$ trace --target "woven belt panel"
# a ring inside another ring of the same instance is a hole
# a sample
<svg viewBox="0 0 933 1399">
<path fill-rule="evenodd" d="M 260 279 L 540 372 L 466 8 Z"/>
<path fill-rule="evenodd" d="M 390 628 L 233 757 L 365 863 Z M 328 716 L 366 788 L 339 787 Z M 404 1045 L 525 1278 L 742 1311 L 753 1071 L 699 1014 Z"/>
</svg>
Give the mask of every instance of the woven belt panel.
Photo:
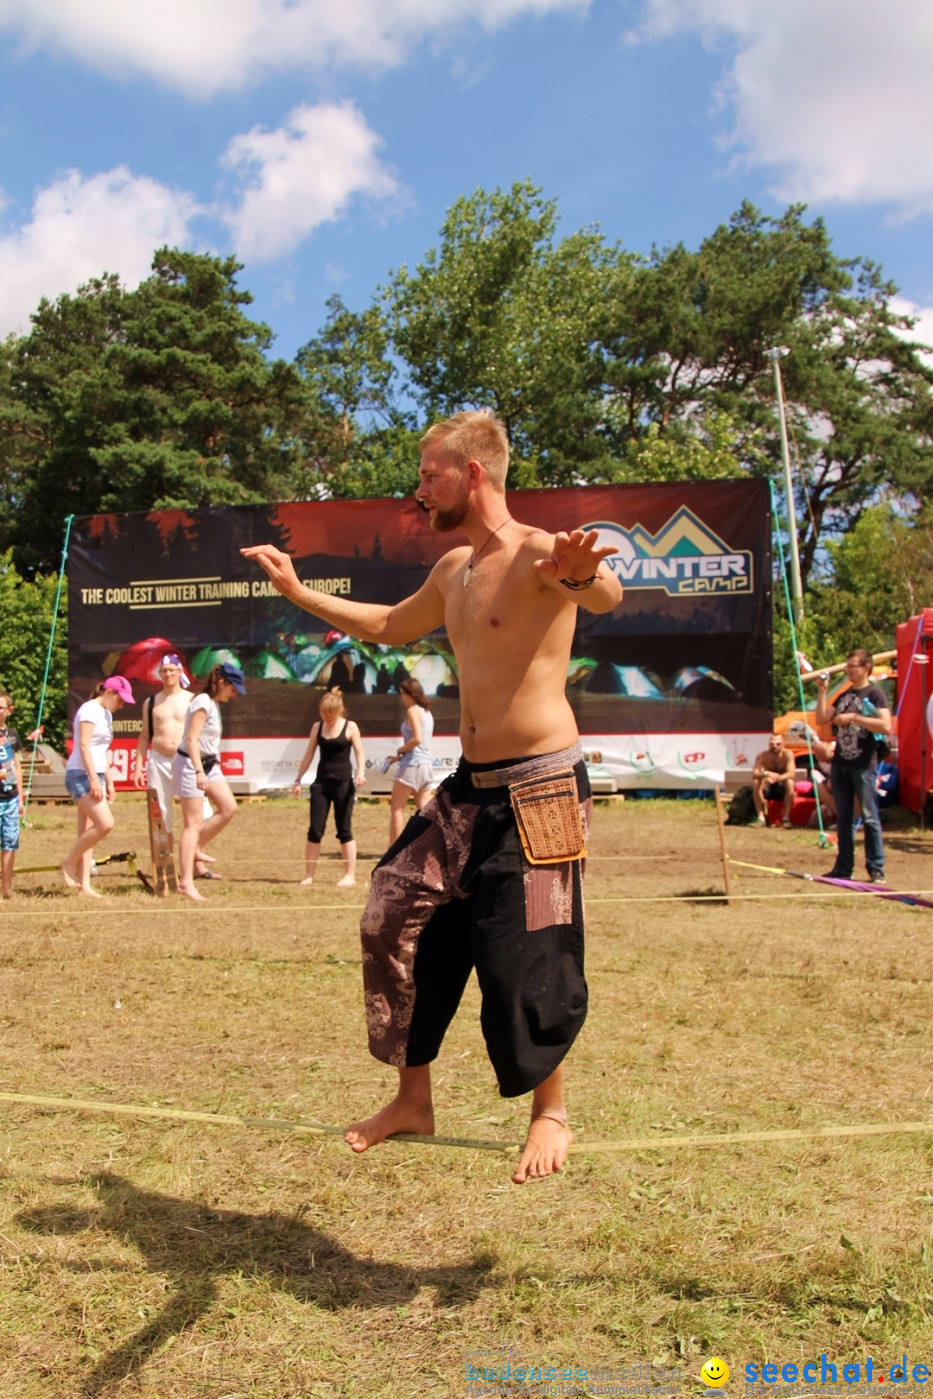
<svg viewBox="0 0 933 1399">
<path fill-rule="evenodd" d="M 471 774 L 472 785 L 477 788 L 486 789 L 512 786 L 527 780 L 559 773 L 565 773 L 583 759 L 582 747 L 577 743 L 566 749 L 555 753 L 541 755 L 504 768 L 476 771 Z"/>
</svg>

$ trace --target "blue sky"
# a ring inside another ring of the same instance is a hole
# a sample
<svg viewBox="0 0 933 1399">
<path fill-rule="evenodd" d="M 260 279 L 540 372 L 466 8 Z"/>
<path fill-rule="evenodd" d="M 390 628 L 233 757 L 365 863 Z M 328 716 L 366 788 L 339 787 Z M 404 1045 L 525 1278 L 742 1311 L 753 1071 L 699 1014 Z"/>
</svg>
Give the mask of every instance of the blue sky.
<svg viewBox="0 0 933 1399">
<path fill-rule="evenodd" d="M 252 313 L 272 326 L 276 352 L 289 357 L 321 326 L 331 293 L 360 309 L 393 268 L 421 260 L 457 195 L 529 177 L 558 202 L 562 233 L 592 222 L 636 252 L 680 240 L 693 247 L 746 198 L 774 214 L 796 199 L 826 219 L 838 253 L 874 258 L 901 287 L 901 305 L 921 317 L 918 335 L 933 342 L 933 262 L 930 257 L 933 204 L 933 0 L 513 0 L 163 0 L 155 7 L 100 0 L 0 0 L 0 333 L 24 329 L 41 294 L 52 297 L 107 269 L 133 286 L 148 270 L 153 248 L 163 242 L 236 256 L 246 265 L 239 281 L 256 296 Z"/>
</svg>

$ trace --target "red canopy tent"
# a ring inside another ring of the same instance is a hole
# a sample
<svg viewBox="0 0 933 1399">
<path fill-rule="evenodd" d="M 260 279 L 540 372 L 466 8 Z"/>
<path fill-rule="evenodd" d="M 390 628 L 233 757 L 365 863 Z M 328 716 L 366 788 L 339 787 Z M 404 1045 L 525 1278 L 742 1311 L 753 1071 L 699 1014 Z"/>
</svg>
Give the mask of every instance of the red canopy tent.
<svg viewBox="0 0 933 1399">
<path fill-rule="evenodd" d="M 897 721 L 899 784 L 899 801 L 902 806 L 919 813 L 922 807 L 924 793 L 929 791 L 933 783 L 933 678 L 929 662 L 933 654 L 933 608 L 925 608 L 921 613 L 896 627 L 898 690 L 898 716 Z"/>
</svg>

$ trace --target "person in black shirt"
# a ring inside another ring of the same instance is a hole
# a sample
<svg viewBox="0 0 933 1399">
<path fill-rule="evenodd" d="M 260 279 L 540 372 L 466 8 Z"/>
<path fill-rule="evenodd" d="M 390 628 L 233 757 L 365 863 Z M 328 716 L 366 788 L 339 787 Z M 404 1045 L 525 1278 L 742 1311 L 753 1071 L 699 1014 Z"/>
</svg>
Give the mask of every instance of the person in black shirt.
<svg viewBox="0 0 933 1399">
<path fill-rule="evenodd" d="M 352 831 L 351 820 L 356 788 L 365 782 L 365 759 L 358 725 L 347 718 L 341 692 L 339 688 L 328 691 L 322 698 L 319 707 L 321 718 L 312 727 L 307 748 L 300 764 L 293 790 L 299 796 L 301 778 L 310 766 L 316 752 L 320 753 L 318 769 L 310 790 L 310 820 L 306 849 L 306 877 L 300 882 L 305 886 L 313 885 L 326 821 L 332 804 L 345 867 L 344 876 L 336 883 L 339 888 L 355 886 L 356 846 Z M 351 750 L 355 758 L 355 773 L 350 762 Z"/>
<path fill-rule="evenodd" d="M 870 682 L 873 659 L 867 650 L 860 648 L 850 652 L 846 662 L 846 674 L 851 686 L 831 703 L 827 703 L 827 679 L 820 677 L 817 681 L 816 721 L 818 725 L 831 724 L 835 732 L 836 746 L 831 765 L 831 782 L 838 815 L 838 852 L 830 877 L 852 879 L 854 866 L 855 803 L 859 802 L 864 828 L 866 864 L 870 883 L 884 883 L 884 851 L 876 791 L 876 783 L 879 745 L 891 730 L 891 713 L 884 691 Z"/>
</svg>

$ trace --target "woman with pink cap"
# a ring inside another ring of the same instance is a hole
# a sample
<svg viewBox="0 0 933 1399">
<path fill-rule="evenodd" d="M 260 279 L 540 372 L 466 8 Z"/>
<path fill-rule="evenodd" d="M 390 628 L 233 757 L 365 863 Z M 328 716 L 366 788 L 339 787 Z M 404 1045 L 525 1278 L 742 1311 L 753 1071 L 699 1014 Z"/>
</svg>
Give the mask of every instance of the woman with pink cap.
<svg viewBox="0 0 933 1399">
<path fill-rule="evenodd" d="M 129 682 L 122 675 L 113 675 L 96 686 L 90 699 L 78 708 L 74 721 L 74 746 L 66 764 L 65 785 L 77 804 L 77 840 L 60 866 L 65 885 L 93 897 L 101 897 L 90 885 L 91 849 L 108 835 L 114 824 L 111 808 L 115 793 L 109 758 L 109 751 L 113 734 L 113 713 L 135 701 Z"/>
</svg>

